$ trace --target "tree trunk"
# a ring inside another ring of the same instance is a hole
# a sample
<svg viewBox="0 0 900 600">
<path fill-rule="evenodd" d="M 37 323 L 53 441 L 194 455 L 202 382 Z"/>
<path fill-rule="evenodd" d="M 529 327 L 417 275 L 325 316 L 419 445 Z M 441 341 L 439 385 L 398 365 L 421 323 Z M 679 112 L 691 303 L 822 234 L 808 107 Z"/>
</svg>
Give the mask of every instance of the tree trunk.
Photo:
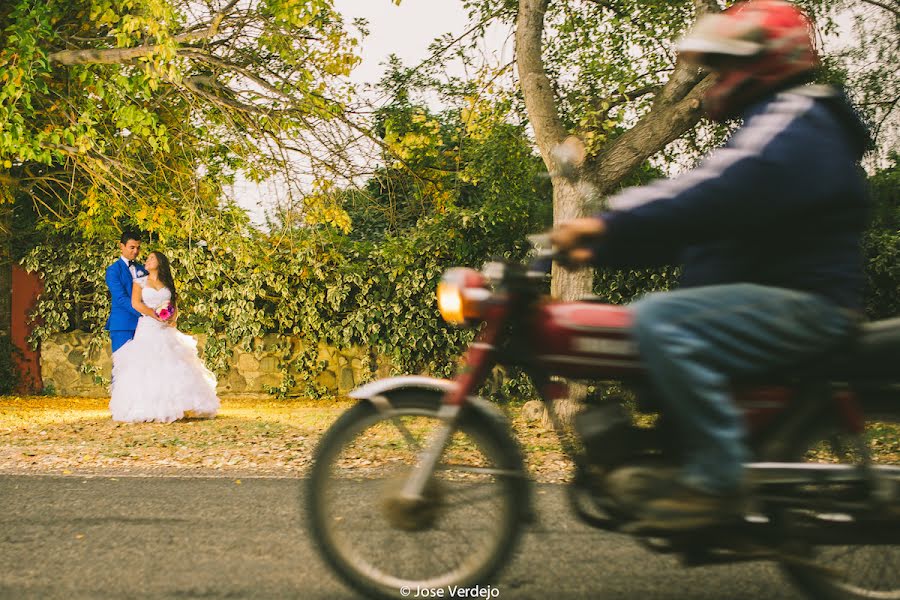
<svg viewBox="0 0 900 600">
<path fill-rule="evenodd" d="M 10 339 L 11 329 L 12 261 L 11 250 L 11 204 L 0 204 L 0 341 Z"/>
<path fill-rule="evenodd" d="M 552 272 L 551 287 L 551 296 L 564 301 L 574 300 L 590 294 L 593 286 L 593 270 L 585 268 L 577 271 L 569 271 L 554 263 Z M 564 181 L 554 182 L 553 191 L 553 216 L 554 225 L 568 221 L 585 215 L 584 206 L 584 200 L 572 185 Z"/>
<path fill-rule="evenodd" d="M 541 53 L 543 25 L 548 0 L 520 0 L 516 31 L 516 49 L 519 77 L 528 114 L 539 150 L 549 172 L 553 173 L 559 170 L 552 155 L 553 148 L 563 140 L 566 134 L 558 114 L 554 92 L 545 71 Z M 592 289 L 593 270 L 566 271 L 554 263 L 552 271 L 551 296 L 563 300 L 572 300 L 590 293 Z M 553 189 L 553 222 L 558 224 L 584 215 L 584 200 L 573 185 L 563 178 L 554 177 L 552 181 Z M 570 384 L 568 399 L 556 400 L 554 407 L 563 422 L 569 424 L 585 392 L 584 385 Z M 549 422 L 548 415 L 541 420 L 546 426 Z"/>
<path fill-rule="evenodd" d="M 529 118 L 532 125 L 537 145 L 548 171 L 552 173 L 559 171 L 551 154 L 554 147 L 567 136 L 558 114 L 553 88 L 546 74 L 541 53 L 544 16 L 549 0 L 520 0 L 516 31 L 516 49 L 519 78 Z M 587 268 L 573 273 L 554 264 L 552 273 L 551 296 L 563 300 L 572 300 L 591 293 L 593 272 Z M 563 178 L 554 177 L 552 181 L 553 187 L 553 208 L 554 224 L 558 224 L 584 215 L 584 200 L 573 186 Z"/>
</svg>

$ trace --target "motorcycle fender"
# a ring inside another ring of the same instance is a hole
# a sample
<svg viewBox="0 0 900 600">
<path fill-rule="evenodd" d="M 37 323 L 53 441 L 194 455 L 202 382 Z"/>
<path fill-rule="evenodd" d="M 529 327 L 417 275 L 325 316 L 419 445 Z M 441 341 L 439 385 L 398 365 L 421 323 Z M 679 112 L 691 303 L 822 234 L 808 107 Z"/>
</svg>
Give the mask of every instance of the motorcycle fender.
<svg viewBox="0 0 900 600">
<path fill-rule="evenodd" d="M 391 391 L 408 388 L 419 388 L 445 392 L 453 388 L 455 382 L 445 379 L 441 379 L 424 376 L 396 376 L 375 381 L 359 387 L 351 391 L 348 396 L 355 399 L 371 399 L 375 396 L 379 396 Z"/>
<path fill-rule="evenodd" d="M 505 416 L 497 407 L 480 397 L 468 397 L 466 401 L 467 410 L 475 411 L 479 420 L 489 425 L 492 430 L 492 438 L 501 441 L 515 470 L 521 473 L 522 484 L 519 488 L 521 503 L 521 518 L 527 522 L 533 522 L 535 518 L 531 495 L 531 488 L 519 444 L 511 434 L 511 429 Z M 391 410 L 390 398 L 391 391 L 418 389 L 428 392 L 444 394 L 456 385 L 454 381 L 423 376 L 398 376 L 375 381 L 352 390 L 347 396 L 360 400 L 367 400 L 373 404 L 378 411 Z"/>
</svg>

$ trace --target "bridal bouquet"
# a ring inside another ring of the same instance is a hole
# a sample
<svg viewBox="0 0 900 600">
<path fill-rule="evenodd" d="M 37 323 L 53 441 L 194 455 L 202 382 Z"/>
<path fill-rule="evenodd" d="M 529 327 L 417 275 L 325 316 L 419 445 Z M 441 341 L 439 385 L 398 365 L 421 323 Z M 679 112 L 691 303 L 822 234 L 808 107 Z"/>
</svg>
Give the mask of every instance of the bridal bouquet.
<svg viewBox="0 0 900 600">
<path fill-rule="evenodd" d="M 165 321 L 169 320 L 173 316 L 175 312 L 175 307 L 170 301 L 166 301 L 158 307 L 157 307 L 155 311 L 160 320 Z"/>
</svg>

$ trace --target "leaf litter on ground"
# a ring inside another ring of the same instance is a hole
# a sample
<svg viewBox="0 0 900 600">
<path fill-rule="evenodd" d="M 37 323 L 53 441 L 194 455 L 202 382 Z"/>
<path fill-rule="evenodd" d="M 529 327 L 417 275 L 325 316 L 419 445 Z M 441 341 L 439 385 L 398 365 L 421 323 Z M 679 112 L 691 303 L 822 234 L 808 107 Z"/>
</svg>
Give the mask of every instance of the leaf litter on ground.
<svg viewBox="0 0 900 600">
<path fill-rule="evenodd" d="M 107 398 L 35 397 L 0 397 L 0 473 L 103 475 L 172 475 L 273 476 L 304 477 L 319 438 L 340 414 L 353 405 L 347 398 L 317 400 L 226 397 L 215 419 L 186 419 L 172 423 L 114 423 L 110 418 Z M 504 407 L 522 447 L 530 474 L 539 482 L 567 482 L 572 472 L 571 462 L 564 453 L 554 432 L 524 418 L 516 405 Z M 895 424 L 876 423 L 869 427 L 870 444 L 878 461 L 895 464 L 900 460 L 900 428 Z M 393 443 L 393 438 L 379 438 L 377 431 L 355 450 L 360 463 L 376 469 L 384 447 Z"/>
</svg>

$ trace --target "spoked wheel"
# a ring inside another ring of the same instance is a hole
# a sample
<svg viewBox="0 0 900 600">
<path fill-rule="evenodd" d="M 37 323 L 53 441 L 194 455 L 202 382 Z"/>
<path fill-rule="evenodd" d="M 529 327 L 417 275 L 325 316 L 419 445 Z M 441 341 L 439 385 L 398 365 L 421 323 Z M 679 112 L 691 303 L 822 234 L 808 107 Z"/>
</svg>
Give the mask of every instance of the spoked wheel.
<svg viewBox="0 0 900 600">
<path fill-rule="evenodd" d="M 900 513 L 895 499 L 893 505 L 873 514 L 852 509 L 784 510 L 777 516 L 784 526 L 792 548 L 791 553 L 800 555 L 803 560 L 798 563 L 786 563 L 782 566 L 792 580 L 812 598 L 826 600 L 867 599 L 900 600 Z M 846 464 L 859 463 L 860 456 L 854 445 L 856 440 L 844 434 L 836 433 L 834 427 L 823 425 L 795 450 L 793 458 L 810 462 L 838 462 Z M 812 523 L 830 524 L 850 530 L 864 531 L 862 543 L 851 545 L 829 543 L 817 544 L 790 540 L 791 531 Z M 859 484 L 818 484 L 809 490 L 810 497 L 842 498 L 850 506 L 862 502 L 868 495 L 868 488 Z"/>
<path fill-rule="evenodd" d="M 389 398 L 391 409 L 377 409 L 368 401 L 359 403 L 337 420 L 318 446 L 307 489 L 307 511 L 313 538 L 329 563 L 346 582 L 364 594 L 382 598 L 402 598 L 421 590 L 460 586 L 487 585 L 509 558 L 520 535 L 527 491 L 519 449 L 500 424 L 486 417 L 484 412 L 466 408 L 432 478 L 425 487 L 422 499 L 407 501 L 400 493 L 422 449 L 443 421 L 437 418 L 441 394 L 423 389 L 394 392 Z"/>
</svg>

